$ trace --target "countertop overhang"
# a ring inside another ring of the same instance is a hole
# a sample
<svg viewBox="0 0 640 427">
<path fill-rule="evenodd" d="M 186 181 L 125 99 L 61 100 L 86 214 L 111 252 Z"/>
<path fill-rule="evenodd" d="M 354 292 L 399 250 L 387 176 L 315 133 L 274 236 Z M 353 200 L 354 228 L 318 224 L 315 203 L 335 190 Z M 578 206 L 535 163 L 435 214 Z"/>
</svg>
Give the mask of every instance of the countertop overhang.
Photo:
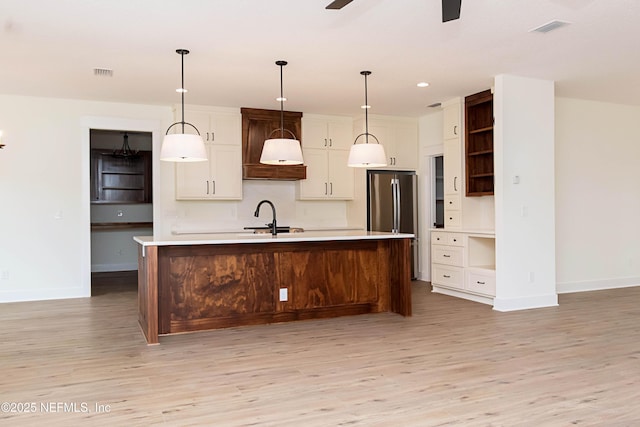
<svg viewBox="0 0 640 427">
<path fill-rule="evenodd" d="M 152 236 L 135 236 L 134 240 L 142 246 L 161 246 L 194 245 L 239 244 L 248 243 L 252 244 L 259 243 L 276 243 L 299 242 L 328 241 L 353 240 L 398 239 L 407 239 L 414 238 L 415 234 L 365 231 L 361 230 L 347 230 L 343 231 L 307 231 L 300 233 L 282 233 L 275 236 L 268 234 L 256 234 L 249 232 L 227 233 L 193 234 L 183 235 L 155 240 Z"/>
</svg>

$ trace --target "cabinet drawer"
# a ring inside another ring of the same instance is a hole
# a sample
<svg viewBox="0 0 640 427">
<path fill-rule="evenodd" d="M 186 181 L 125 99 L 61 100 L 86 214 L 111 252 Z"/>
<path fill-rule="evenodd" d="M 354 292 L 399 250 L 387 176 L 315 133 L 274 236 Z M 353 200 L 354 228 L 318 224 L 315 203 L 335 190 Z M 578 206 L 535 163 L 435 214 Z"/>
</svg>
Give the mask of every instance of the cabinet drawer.
<svg viewBox="0 0 640 427">
<path fill-rule="evenodd" d="M 445 205 L 444 207 L 445 211 L 450 210 L 460 210 L 461 201 L 460 199 L 460 195 L 445 195 Z"/>
<path fill-rule="evenodd" d="M 460 228 L 461 224 L 460 211 L 445 210 L 445 228 Z"/>
<path fill-rule="evenodd" d="M 431 243 L 433 244 L 444 245 L 448 245 L 449 233 L 441 232 L 436 232 L 432 231 L 431 234 Z"/>
<path fill-rule="evenodd" d="M 460 289 L 464 289 L 463 283 L 463 272 L 462 268 L 458 267 L 452 267 L 434 264 L 432 266 L 432 283 L 451 287 Z"/>
<path fill-rule="evenodd" d="M 462 266 L 463 247 L 442 246 L 434 245 L 432 248 L 432 262 L 434 263 L 450 265 L 455 266 Z"/>
<path fill-rule="evenodd" d="M 466 275 L 465 285 L 465 289 L 471 292 L 482 294 L 490 296 L 495 296 L 495 272 L 479 273 L 481 272 L 471 271 L 467 270 Z"/>
<path fill-rule="evenodd" d="M 447 245 L 454 246 L 464 246 L 464 235 L 460 233 L 448 233 L 447 240 Z"/>
</svg>

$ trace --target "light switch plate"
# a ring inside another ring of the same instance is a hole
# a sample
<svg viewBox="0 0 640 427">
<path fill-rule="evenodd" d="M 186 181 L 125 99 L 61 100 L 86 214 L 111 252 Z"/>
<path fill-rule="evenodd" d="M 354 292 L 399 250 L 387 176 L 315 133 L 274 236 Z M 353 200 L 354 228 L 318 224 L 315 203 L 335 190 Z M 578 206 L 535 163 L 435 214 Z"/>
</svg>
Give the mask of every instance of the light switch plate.
<svg viewBox="0 0 640 427">
<path fill-rule="evenodd" d="M 288 301 L 288 289 L 286 288 L 280 288 L 279 291 L 279 301 Z"/>
</svg>

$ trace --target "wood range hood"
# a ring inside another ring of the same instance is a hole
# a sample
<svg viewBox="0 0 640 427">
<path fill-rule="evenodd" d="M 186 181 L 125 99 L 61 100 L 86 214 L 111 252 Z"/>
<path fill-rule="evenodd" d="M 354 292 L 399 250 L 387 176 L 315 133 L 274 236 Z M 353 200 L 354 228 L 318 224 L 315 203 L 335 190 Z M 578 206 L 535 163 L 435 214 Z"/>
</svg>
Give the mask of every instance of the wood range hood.
<svg viewBox="0 0 640 427">
<path fill-rule="evenodd" d="M 292 180 L 306 179 L 306 165 L 266 165 L 259 162 L 264 142 L 274 130 L 280 129 L 281 125 L 280 117 L 281 113 L 279 110 L 271 110 L 247 108 L 241 108 L 242 118 L 242 145 L 243 179 Z M 303 113 L 284 111 L 284 128 L 294 134 L 298 140 L 302 142 L 301 131 L 301 120 Z"/>
</svg>

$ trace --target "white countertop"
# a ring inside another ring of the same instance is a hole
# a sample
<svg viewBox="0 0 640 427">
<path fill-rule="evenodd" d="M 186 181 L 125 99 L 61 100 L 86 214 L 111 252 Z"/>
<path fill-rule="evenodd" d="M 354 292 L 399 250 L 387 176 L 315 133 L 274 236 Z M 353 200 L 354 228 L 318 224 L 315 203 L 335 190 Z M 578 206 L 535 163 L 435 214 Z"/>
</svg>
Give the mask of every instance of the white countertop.
<svg viewBox="0 0 640 427">
<path fill-rule="evenodd" d="M 299 233 L 279 233 L 276 237 L 269 234 L 255 234 L 249 231 L 236 233 L 218 233 L 178 235 L 156 240 L 151 236 L 135 236 L 134 240 L 143 246 L 199 245 L 206 244 L 227 244 L 250 243 L 272 243 L 295 242 L 327 241 L 344 240 L 364 240 L 415 238 L 414 234 L 378 232 L 374 232 L 359 230 L 334 230 L 330 231 L 307 231 Z"/>
</svg>

